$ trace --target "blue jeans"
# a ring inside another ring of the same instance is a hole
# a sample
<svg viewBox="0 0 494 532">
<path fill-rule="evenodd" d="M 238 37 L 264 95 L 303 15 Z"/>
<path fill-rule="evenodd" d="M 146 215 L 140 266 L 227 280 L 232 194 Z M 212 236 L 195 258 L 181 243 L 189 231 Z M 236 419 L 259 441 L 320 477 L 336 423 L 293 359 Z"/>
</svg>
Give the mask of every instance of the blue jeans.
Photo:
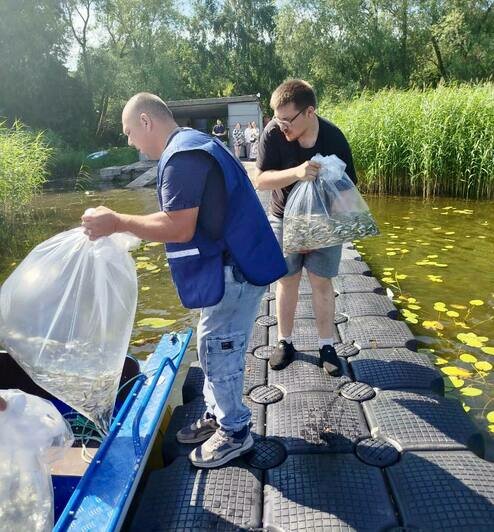
<svg viewBox="0 0 494 532">
<path fill-rule="evenodd" d="M 231 266 L 225 266 L 225 294 L 221 301 L 214 306 L 202 308 L 197 330 L 197 343 L 199 360 L 205 375 L 203 392 L 208 413 L 215 415 L 220 426 L 228 431 L 237 431 L 249 423 L 251 415 L 249 408 L 242 403 L 245 360 L 245 355 L 259 305 L 266 288 L 253 285 L 247 282 L 239 271 Z"/>
</svg>

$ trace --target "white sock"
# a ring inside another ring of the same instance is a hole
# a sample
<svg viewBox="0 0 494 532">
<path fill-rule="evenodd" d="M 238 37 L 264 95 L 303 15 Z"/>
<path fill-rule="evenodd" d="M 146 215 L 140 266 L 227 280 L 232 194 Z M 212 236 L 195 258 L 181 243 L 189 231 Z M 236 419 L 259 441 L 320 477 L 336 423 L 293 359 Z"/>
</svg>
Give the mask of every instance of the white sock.
<svg viewBox="0 0 494 532">
<path fill-rule="evenodd" d="M 286 343 L 291 344 L 292 342 L 292 337 L 290 336 L 285 336 L 287 337 L 280 336 L 278 340 L 279 341 L 284 340 Z"/>
<path fill-rule="evenodd" d="M 319 349 L 321 349 L 326 345 L 328 345 L 333 346 L 334 342 L 334 338 L 332 337 L 328 338 L 319 338 Z"/>
</svg>

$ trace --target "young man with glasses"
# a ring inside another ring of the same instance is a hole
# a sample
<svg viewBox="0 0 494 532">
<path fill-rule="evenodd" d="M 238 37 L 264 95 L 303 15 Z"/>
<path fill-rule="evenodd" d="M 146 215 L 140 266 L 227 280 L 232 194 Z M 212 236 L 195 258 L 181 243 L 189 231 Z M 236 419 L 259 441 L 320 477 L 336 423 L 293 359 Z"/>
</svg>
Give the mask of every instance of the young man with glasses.
<svg viewBox="0 0 494 532">
<path fill-rule="evenodd" d="M 343 134 L 335 125 L 316 114 L 317 100 L 312 87 L 303 80 L 293 79 L 283 83 L 272 93 L 270 105 L 274 112 L 274 117 L 264 130 L 259 143 L 255 184 L 258 190 L 272 190 L 270 209 L 270 222 L 281 246 L 284 210 L 288 195 L 297 181 L 311 181 L 317 178 L 320 165 L 309 160 L 316 154 L 327 156 L 335 154 L 346 163 L 346 173 L 356 183 L 356 176 L 350 147 Z M 337 355 L 333 346 L 335 337 L 335 302 L 331 279 L 337 275 L 341 254 L 341 245 L 304 252 L 284 254 L 289 273 L 278 281 L 276 289 L 276 307 L 278 323 L 278 344 L 269 361 L 271 368 L 277 370 L 286 367 L 294 356 L 295 352 L 291 336 L 293 328 L 302 268 L 306 268 L 312 289 L 312 301 L 319 338 L 319 350 L 321 366 L 331 375 L 339 375 L 340 369 Z"/>
</svg>

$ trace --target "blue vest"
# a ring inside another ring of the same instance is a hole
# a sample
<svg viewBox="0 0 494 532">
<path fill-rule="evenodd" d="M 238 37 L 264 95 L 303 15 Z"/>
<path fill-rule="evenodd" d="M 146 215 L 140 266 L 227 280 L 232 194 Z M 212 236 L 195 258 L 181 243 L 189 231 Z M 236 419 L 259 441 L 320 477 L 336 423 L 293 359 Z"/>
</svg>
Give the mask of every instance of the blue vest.
<svg viewBox="0 0 494 532">
<path fill-rule="evenodd" d="M 200 308 L 215 305 L 221 300 L 224 294 L 224 252 L 228 251 L 247 281 L 254 285 L 263 286 L 272 283 L 287 273 L 285 260 L 260 202 L 243 166 L 218 140 L 196 130 L 185 128 L 174 135 L 163 152 L 158 165 L 157 191 L 161 209 L 163 210 L 161 191 L 164 170 L 170 158 L 177 152 L 196 150 L 202 150 L 213 156 L 220 166 L 224 177 L 227 197 L 227 205 L 222 239 L 216 240 L 209 238 L 198 223 L 193 237 L 188 243 L 169 243 L 165 245 L 166 252 L 173 280 L 182 303 L 187 308 Z"/>
</svg>

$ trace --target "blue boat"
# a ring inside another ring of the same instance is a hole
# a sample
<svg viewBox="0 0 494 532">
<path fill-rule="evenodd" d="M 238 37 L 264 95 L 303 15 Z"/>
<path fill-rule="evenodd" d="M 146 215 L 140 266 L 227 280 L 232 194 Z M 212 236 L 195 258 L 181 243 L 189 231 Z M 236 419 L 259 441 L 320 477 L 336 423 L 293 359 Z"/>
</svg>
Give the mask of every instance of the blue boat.
<svg viewBox="0 0 494 532">
<path fill-rule="evenodd" d="M 89 531 L 106 532 L 119 530 L 123 524 L 165 414 L 165 406 L 193 331 L 188 330 L 182 333 L 164 334 L 154 352 L 143 365 L 133 357 L 128 356 L 125 363 L 113 420 L 109 433 L 104 439 L 84 472 L 72 471 L 70 467 L 61 466 L 52 476 L 55 498 L 55 531 Z M 16 388 L 51 400 L 62 413 L 66 413 L 70 407 L 52 397 L 34 383 L 6 352 L 0 352 L 0 389 Z M 80 448 L 70 450 L 80 452 Z"/>
</svg>

